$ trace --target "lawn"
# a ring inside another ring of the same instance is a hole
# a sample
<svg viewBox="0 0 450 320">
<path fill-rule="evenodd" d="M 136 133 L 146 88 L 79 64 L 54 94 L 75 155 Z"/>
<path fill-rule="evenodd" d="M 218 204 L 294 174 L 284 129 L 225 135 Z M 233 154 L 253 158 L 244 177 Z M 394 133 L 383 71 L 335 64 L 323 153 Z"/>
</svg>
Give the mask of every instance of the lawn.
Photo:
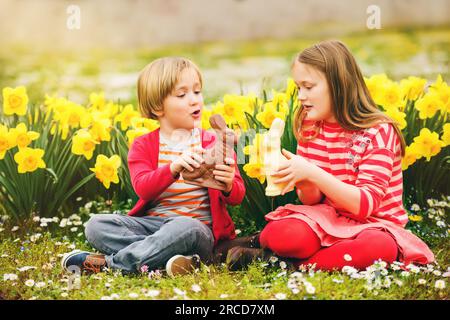
<svg viewBox="0 0 450 320">
<path fill-rule="evenodd" d="M 63 254 L 76 248 L 84 250 L 93 250 L 86 242 L 83 232 L 83 224 L 89 217 L 88 211 L 83 206 L 79 212 L 63 219 L 57 218 L 40 219 L 36 216 L 20 226 L 7 219 L 2 220 L 0 236 L 0 268 L 2 272 L 0 282 L 0 298 L 5 299 L 174 299 L 240 299 L 244 300 L 275 299 L 422 299 L 449 299 L 448 280 L 450 273 L 448 237 L 437 236 L 431 247 L 437 258 L 437 262 L 426 266 L 402 266 L 399 262 L 388 266 L 382 262 L 375 263 L 367 270 L 359 272 L 351 268 L 345 268 L 339 272 L 321 272 L 309 267 L 295 271 L 287 271 L 283 261 L 275 257 L 268 263 L 254 262 L 247 271 L 230 272 L 225 265 L 215 266 L 202 265 L 200 269 L 193 274 L 171 278 L 146 271 L 133 275 L 122 275 L 120 271 L 109 270 L 99 274 L 77 277 L 64 272 L 59 264 Z"/>
</svg>

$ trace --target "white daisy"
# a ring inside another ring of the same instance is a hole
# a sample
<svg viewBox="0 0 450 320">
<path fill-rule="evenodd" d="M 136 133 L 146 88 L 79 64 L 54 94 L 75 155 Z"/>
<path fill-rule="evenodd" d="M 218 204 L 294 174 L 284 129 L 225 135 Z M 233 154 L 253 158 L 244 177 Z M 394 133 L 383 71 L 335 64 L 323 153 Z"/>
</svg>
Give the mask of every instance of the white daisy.
<svg viewBox="0 0 450 320">
<path fill-rule="evenodd" d="M 277 293 L 275 296 L 275 298 L 279 300 L 283 300 L 286 299 L 286 294 L 282 293 Z"/>
<path fill-rule="evenodd" d="M 443 280 L 437 280 L 435 283 L 435 288 L 438 289 L 445 289 L 446 285 L 445 281 Z"/>
<path fill-rule="evenodd" d="M 148 291 L 145 295 L 145 296 L 150 297 L 157 297 L 160 293 L 160 291 L 158 290 L 148 290 Z"/>
<path fill-rule="evenodd" d="M 36 282 L 32 279 L 29 279 L 25 281 L 25 285 L 29 287 L 33 287 L 35 283 Z"/>
<path fill-rule="evenodd" d="M 201 291 L 201 287 L 199 285 L 195 284 L 193 284 L 191 288 L 191 290 L 197 293 Z"/>
</svg>

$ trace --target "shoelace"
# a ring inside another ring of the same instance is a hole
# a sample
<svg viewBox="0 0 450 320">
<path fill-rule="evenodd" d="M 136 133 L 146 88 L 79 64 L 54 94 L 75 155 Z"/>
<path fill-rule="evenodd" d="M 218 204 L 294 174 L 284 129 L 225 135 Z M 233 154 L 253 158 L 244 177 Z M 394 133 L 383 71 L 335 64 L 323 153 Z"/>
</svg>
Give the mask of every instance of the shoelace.
<svg viewBox="0 0 450 320">
<path fill-rule="evenodd" d="M 101 269 L 105 264 L 106 263 L 95 258 L 90 258 L 94 261 L 91 262 L 88 256 L 84 262 L 83 261 L 83 266 L 86 271 L 90 271 L 94 273 L 98 273 L 102 270 Z"/>
</svg>

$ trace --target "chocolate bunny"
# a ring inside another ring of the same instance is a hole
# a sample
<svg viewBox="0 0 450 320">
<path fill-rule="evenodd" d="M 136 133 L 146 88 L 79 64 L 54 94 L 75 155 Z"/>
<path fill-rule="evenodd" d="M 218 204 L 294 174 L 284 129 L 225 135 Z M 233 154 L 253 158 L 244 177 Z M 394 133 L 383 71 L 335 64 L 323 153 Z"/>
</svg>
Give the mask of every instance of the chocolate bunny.
<svg viewBox="0 0 450 320">
<path fill-rule="evenodd" d="M 227 127 L 226 123 L 222 116 L 218 114 L 215 114 L 210 117 L 209 121 L 216 134 L 216 141 L 212 147 L 207 149 L 203 156 L 205 162 L 201 164 L 199 168 L 194 168 L 194 171 L 191 172 L 185 169 L 181 173 L 185 183 L 221 190 L 225 190 L 225 184 L 222 182 L 214 179 L 213 171 L 216 164 L 225 164 L 225 158 L 232 158 L 235 140 L 235 135 L 233 131 Z"/>
</svg>

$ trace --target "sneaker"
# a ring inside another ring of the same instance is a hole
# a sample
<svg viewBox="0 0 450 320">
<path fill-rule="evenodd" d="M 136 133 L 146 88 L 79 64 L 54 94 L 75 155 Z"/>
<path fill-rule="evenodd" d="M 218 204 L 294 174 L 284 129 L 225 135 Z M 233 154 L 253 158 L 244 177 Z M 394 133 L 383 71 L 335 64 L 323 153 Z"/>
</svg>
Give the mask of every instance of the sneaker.
<svg viewBox="0 0 450 320">
<path fill-rule="evenodd" d="M 86 251 L 74 250 L 64 255 L 61 261 L 61 265 L 64 270 L 72 273 L 76 273 L 77 271 L 87 273 L 97 273 L 102 271 L 102 269 L 107 267 L 105 256 L 102 254 L 96 254 Z"/>
<path fill-rule="evenodd" d="M 174 277 L 174 276 L 187 274 L 192 272 L 200 267 L 200 256 L 196 255 L 190 256 L 176 255 L 169 259 L 166 264 L 166 271 L 169 276 Z"/>
</svg>

